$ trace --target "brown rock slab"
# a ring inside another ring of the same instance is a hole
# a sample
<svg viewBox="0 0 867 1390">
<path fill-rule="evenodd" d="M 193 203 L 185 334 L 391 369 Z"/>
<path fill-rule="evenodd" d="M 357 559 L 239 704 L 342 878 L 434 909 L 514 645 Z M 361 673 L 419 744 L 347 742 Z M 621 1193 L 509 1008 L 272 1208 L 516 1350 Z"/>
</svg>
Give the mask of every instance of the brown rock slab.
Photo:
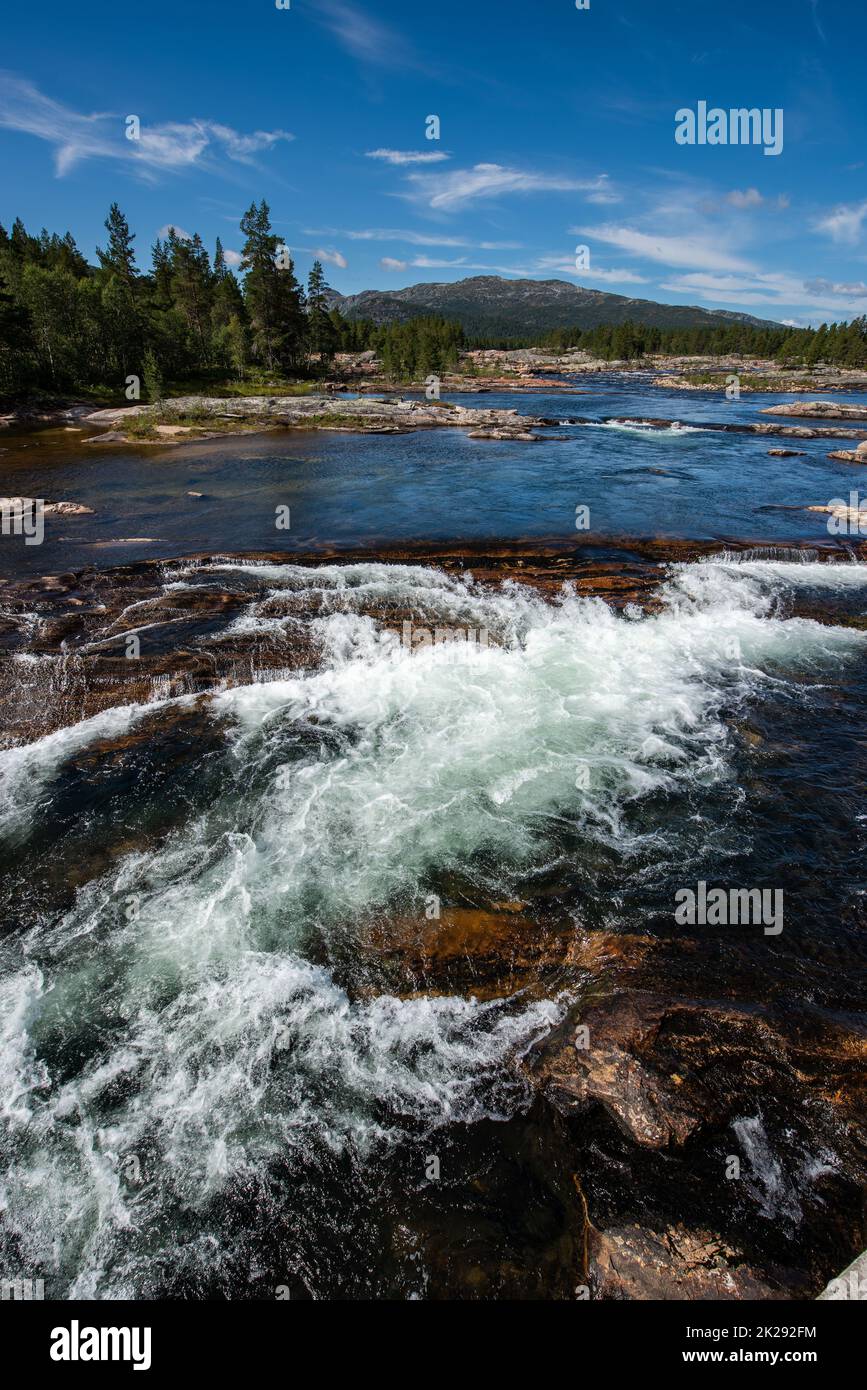
<svg viewBox="0 0 867 1390">
<path fill-rule="evenodd" d="M 658 1232 L 648 1231 L 637 1225 L 628 1225 L 601 1231 L 591 1231 L 589 1276 L 596 1297 L 624 1301 L 671 1300 L 768 1300 L 786 1298 L 785 1294 L 774 1290 L 730 1248 L 711 1232 L 672 1226 Z"/>
</svg>

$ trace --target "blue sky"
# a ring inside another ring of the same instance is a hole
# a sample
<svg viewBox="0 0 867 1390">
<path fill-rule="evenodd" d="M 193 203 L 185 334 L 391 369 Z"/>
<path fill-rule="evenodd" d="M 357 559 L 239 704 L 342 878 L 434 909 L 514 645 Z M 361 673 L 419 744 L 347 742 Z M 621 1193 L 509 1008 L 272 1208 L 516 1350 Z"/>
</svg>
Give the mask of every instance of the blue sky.
<svg viewBox="0 0 867 1390">
<path fill-rule="evenodd" d="M 69 230 L 92 258 L 109 202 L 118 200 L 136 233 L 141 264 L 149 265 L 151 242 L 168 223 L 239 252 L 238 217 L 254 198 L 267 197 L 275 224 L 304 276 L 318 253 L 334 287 L 346 293 L 485 273 L 563 279 L 625 295 L 738 310 L 798 324 L 867 313 L 867 86 L 864 74 L 867 9 L 861 0 L 682 0 L 594 0 L 582 11 L 570 0 L 421 0 L 292 0 L 288 11 L 269 1 L 140 4 L 43 2 L 12 7 L 5 19 L 0 78 L 0 220 L 6 227 L 19 214 L 29 229 Z M 762 107 L 784 112 L 782 153 L 766 156 L 761 145 L 680 145 L 675 140 L 675 112 L 702 102 L 713 108 Z M 141 140 L 125 138 L 130 114 L 141 118 Z M 589 268 L 575 269 L 577 245 L 590 247 Z M 440 117 L 440 140 L 425 138 L 429 115 Z"/>
</svg>

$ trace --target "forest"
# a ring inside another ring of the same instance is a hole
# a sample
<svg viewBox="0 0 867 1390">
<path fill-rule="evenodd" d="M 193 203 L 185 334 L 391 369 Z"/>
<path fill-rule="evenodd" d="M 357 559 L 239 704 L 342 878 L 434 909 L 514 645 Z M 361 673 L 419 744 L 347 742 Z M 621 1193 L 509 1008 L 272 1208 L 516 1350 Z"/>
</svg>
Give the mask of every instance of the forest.
<svg viewBox="0 0 867 1390">
<path fill-rule="evenodd" d="M 0 396 L 13 400 L 34 393 L 157 400 L 165 393 L 232 385 L 250 387 L 312 381 L 329 374 L 336 353 L 372 350 L 381 358 L 386 378 L 413 382 L 454 368 L 466 347 L 537 346 L 559 353 L 578 347 L 601 359 L 636 361 L 649 354 L 708 355 L 743 354 L 795 365 L 867 366 L 867 317 L 812 329 L 758 326 L 736 320 L 715 328 L 667 329 L 636 323 L 569 329 L 499 341 L 468 337 L 457 319 L 421 316 L 387 326 L 342 317 L 317 259 L 304 286 L 297 277 L 291 255 L 273 230 L 266 201 L 250 206 L 239 223 L 244 242 L 237 274 L 229 265 L 219 238 L 211 254 L 198 235 L 181 235 L 171 228 L 151 248 L 149 269 L 139 268 L 134 234 L 116 202 L 107 216 L 105 246 L 97 250 L 98 266 L 89 265 L 70 234 L 29 233 L 19 218 L 8 231 L 0 224 Z"/>
</svg>

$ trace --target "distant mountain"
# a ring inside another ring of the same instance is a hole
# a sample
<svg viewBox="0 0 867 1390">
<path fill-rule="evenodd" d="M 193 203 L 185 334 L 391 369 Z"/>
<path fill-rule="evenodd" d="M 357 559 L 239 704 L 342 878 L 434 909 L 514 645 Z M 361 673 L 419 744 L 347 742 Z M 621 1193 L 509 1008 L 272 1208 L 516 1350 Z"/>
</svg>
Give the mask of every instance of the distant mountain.
<svg viewBox="0 0 867 1390">
<path fill-rule="evenodd" d="M 478 276 L 451 283 L 424 283 L 397 290 L 369 290 L 345 297 L 332 290 L 330 299 L 348 319 L 370 319 L 380 324 L 403 322 L 414 317 L 434 315 L 459 320 L 469 336 L 516 337 L 541 334 L 556 328 L 587 327 L 631 321 L 662 328 L 721 326 L 736 321 L 763 327 L 780 327 L 777 323 L 730 311 L 711 311 L 700 307 L 670 305 L 608 293 L 559 280 L 510 280 L 495 276 Z"/>
</svg>

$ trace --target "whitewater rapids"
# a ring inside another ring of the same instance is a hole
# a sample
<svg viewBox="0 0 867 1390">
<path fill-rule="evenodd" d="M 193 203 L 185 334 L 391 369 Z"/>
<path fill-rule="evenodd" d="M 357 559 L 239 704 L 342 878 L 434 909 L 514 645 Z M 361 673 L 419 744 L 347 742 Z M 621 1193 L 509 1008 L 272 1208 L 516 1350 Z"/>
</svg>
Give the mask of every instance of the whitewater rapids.
<svg viewBox="0 0 867 1390">
<path fill-rule="evenodd" d="M 519 897 L 535 875 L 582 843 L 618 854 L 626 874 L 638 855 L 688 867 L 712 831 L 695 813 L 708 787 L 726 790 L 734 814 L 742 795 L 733 776 L 733 717 L 772 693 L 803 699 L 866 649 L 863 633 L 786 615 L 790 595 L 804 590 L 845 596 L 867 586 L 867 566 L 721 558 L 668 570 L 658 612 L 625 611 L 566 592 L 553 604 L 513 582 L 496 591 L 422 567 L 243 565 L 264 589 L 235 626 L 290 642 L 306 597 L 316 595 L 319 615 L 309 620 L 323 657 L 314 669 L 217 693 L 207 700 L 208 716 L 222 732 L 220 793 L 154 847 L 135 849 L 82 885 L 68 911 L 42 913 L 0 946 L 0 1093 L 3 1105 L 0 1246 L 5 1268 L 54 1279 L 55 1296 L 109 1298 L 148 1294 L 152 1264 L 170 1249 L 179 1218 L 195 1230 L 194 1259 L 212 1260 L 233 1238 L 219 1226 L 219 1197 L 282 1163 L 314 1165 L 348 1152 L 361 1167 L 411 1132 L 431 1136 L 441 1126 L 507 1118 L 528 1099 L 514 1061 L 559 1018 L 565 1000 L 367 997 L 330 968 L 377 913 L 424 914 L 426 899 L 450 872 L 475 884 L 481 903 Z M 19 843 L 52 814 L 54 789 L 70 757 L 98 741 L 157 724 L 171 700 L 110 710 L 30 745 L 0 753 L 0 829 Z M 416 623 L 488 630 L 490 643 L 446 642 L 412 651 L 359 609 L 373 604 L 412 610 Z M 677 809 L 662 825 L 635 818 L 633 808 L 661 796 Z M 194 571 L 174 568 L 167 583 L 193 583 Z"/>
</svg>

